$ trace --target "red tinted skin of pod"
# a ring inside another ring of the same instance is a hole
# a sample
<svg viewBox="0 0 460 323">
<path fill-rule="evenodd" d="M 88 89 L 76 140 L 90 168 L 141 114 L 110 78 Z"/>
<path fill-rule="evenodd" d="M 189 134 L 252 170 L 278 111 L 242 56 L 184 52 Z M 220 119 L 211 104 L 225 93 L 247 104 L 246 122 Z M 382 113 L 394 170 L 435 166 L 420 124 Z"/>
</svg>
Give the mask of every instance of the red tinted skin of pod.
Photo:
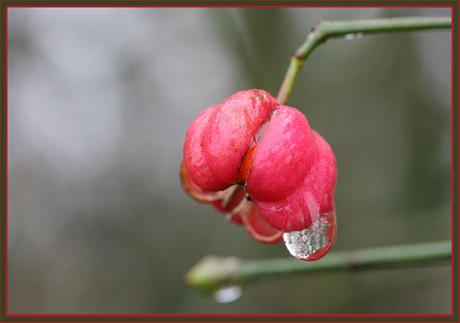
<svg viewBox="0 0 460 323">
<path fill-rule="evenodd" d="M 324 256 L 331 248 L 335 240 L 336 230 L 334 195 L 337 173 L 334 155 L 328 144 L 321 136 L 311 129 L 305 116 L 299 111 L 291 107 L 277 104 L 276 100 L 263 90 L 240 91 L 219 105 L 208 108 L 195 119 L 187 132 L 184 148 L 184 156 L 181 172 L 182 185 L 187 194 L 198 201 L 211 204 L 219 211 L 227 214 L 227 218 L 234 223 L 244 225 L 250 236 L 259 242 L 274 243 L 281 241 L 283 233 L 286 245 L 293 255 L 304 260 L 315 260 Z"/>
</svg>

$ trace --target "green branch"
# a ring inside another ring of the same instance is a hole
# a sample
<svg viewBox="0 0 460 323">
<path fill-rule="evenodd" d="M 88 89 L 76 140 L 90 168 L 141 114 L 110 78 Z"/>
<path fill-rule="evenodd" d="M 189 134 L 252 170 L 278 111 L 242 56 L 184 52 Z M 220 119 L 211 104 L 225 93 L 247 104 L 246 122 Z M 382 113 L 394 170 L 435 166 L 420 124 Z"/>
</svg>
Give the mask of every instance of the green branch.
<svg viewBox="0 0 460 323">
<path fill-rule="evenodd" d="M 320 21 L 313 28 L 307 39 L 292 57 L 286 74 L 277 97 L 277 101 L 281 104 L 286 104 L 295 82 L 298 72 L 304 65 L 306 59 L 316 47 L 330 38 L 335 37 L 347 37 L 352 38 L 370 34 L 393 32 L 410 31 L 440 29 L 446 29 L 451 28 L 451 17 L 410 17 L 408 18 L 395 18 L 379 19 L 361 20 L 339 21 L 332 22 L 328 21 Z"/>
<path fill-rule="evenodd" d="M 223 288 L 231 286 L 237 286 L 255 279 L 274 276 L 328 271 L 343 271 L 364 270 L 413 265 L 430 264 L 441 261 L 450 264 L 451 256 L 451 241 L 441 242 L 368 249 L 345 252 L 335 252 L 320 260 L 313 262 L 300 261 L 294 257 L 287 258 L 263 260 L 242 260 L 235 257 L 222 258 L 214 256 L 207 256 L 194 266 L 185 276 L 185 284 L 195 290 L 212 295 Z"/>
</svg>

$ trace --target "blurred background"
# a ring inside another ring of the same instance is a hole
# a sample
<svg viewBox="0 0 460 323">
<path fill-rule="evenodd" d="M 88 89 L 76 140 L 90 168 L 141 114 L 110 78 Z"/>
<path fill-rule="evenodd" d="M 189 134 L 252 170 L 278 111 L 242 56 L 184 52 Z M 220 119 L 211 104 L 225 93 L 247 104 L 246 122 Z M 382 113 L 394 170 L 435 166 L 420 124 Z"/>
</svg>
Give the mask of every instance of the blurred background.
<svg viewBox="0 0 460 323">
<path fill-rule="evenodd" d="M 450 8 L 28 8 L 8 8 L 8 313 L 47 314 L 51 313 L 228 314 L 451 314 L 451 270 L 449 265 L 374 271 L 301 275 L 260 281 L 246 286 L 240 300 L 222 305 L 183 286 L 183 275 L 205 255 L 236 256 L 245 259 L 265 259 L 290 256 L 283 244 L 265 245 L 252 241 L 243 228 L 226 222 L 223 215 L 188 198 L 180 187 L 179 170 L 185 133 L 196 115 L 209 106 L 218 104 L 235 92 L 252 88 L 263 88 L 276 97 L 290 59 L 317 20 L 338 20 L 409 16 L 451 16 Z M 311 126 L 329 142 L 337 158 L 338 174 L 336 197 L 338 236 L 333 251 L 450 240 L 451 232 L 451 34 L 449 30 L 375 35 L 352 40 L 331 40 L 315 50 L 300 73 L 288 104 L 304 112 Z"/>
</svg>

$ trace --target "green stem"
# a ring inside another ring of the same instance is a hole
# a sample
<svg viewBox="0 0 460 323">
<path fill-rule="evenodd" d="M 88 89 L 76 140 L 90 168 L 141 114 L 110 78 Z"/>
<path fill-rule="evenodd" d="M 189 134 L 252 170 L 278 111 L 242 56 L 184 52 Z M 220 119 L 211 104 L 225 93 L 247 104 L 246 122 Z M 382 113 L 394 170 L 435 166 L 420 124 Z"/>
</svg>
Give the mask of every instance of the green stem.
<svg viewBox="0 0 460 323">
<path fill-rule="evenodd" d="M 290 259 L 275 259 L 259 261 L 245 261 L 241 263 L 241 274 L 240 279 L 245 280 L 274 275 L 324 271 L 351 270 L 373 269 L 399 265 L 416 264 L 451 259 L 451 241 L 441 242 L 380 248 L 359 250 L 348 252 L 336 252 L 331 254 L 319 261 L 311 262 L 301 262 L 294 258 Z"/>
<path fill-rule="evenodd" d="M 407 18 L 394 18 L 344 21 L 320 21 L 313 28 L 307 39 L 292 57 L 286 74 L 277 97 L 278 104 L 286 104 L 295 82 L 298 72 L 304 65 L 306 59 L 316 47 L 330 38 L 359 34 L 359 36 L 379 33 L 409 31 L 440 29 L 447 29 L 452 27 L 451 17 L 409 17 Z"/>
<path fill-rule="evenodd" d="M 451 241 L 429 243 L 368 249 L 345 252 L 335 252 L 320 260 L 313 262 L 300 261 L 295 258 L 287 258 L 263 260 L 243 260 L 233 257 L 222 258 L 214 256 L 207 256 L 190 270 L 185 277 L 186 285 L 196 290 L 210 294 L 214 293 L 225 286 L 242 284 L 259 278 L 295 274 L 330 271 L 363 270 L 402 266 L 410 264 L 417 265 L 442 261 L 450 264 L 451 256 Z"/>
</svg>

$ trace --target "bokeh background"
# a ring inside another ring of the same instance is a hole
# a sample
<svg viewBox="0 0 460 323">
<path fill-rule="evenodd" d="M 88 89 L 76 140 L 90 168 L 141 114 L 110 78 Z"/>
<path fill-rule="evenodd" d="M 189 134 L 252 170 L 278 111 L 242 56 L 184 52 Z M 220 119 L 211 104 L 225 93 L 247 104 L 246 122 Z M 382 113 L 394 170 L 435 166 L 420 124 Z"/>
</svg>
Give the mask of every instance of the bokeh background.
<svg viewBox="0 0 460 323">
<path fill-rule="evenodd" d="M 450 265 L 360 272 L 310 274 L 264 280 L 245 287 L 242 297 L 232 303 L 220 304 L 183 286 L 183 275 L 205 255 L 235 256 L 247 259 L 290 257 L 283 244 L 265 245 L 253 241 L 242 228 L 229 223 L 210 207 L 190 200 L 181 189 L 178 174 L 187 127 L 201 111 L 240 90 L 262 88 L 276 96 L 290 58 L 318 19 L 336 20 L 407 16 L 450 16 L 450 8 L 8 8 L 8 313 L 35 313 L 246 314 L 390 314 L 435 314 L 451 312 L 451 272 Z M 449 240 L 451 233 L 451 34 L 450 30 L 376 35 L 352 40 L 334 39 L 314 50 L 300 74 L 288 103 L 305 113 L 312 127 L 328 141 L 336 155 L 339 176 L 336 194 L 339 233 L 333 251 Z"/>
</svg>

